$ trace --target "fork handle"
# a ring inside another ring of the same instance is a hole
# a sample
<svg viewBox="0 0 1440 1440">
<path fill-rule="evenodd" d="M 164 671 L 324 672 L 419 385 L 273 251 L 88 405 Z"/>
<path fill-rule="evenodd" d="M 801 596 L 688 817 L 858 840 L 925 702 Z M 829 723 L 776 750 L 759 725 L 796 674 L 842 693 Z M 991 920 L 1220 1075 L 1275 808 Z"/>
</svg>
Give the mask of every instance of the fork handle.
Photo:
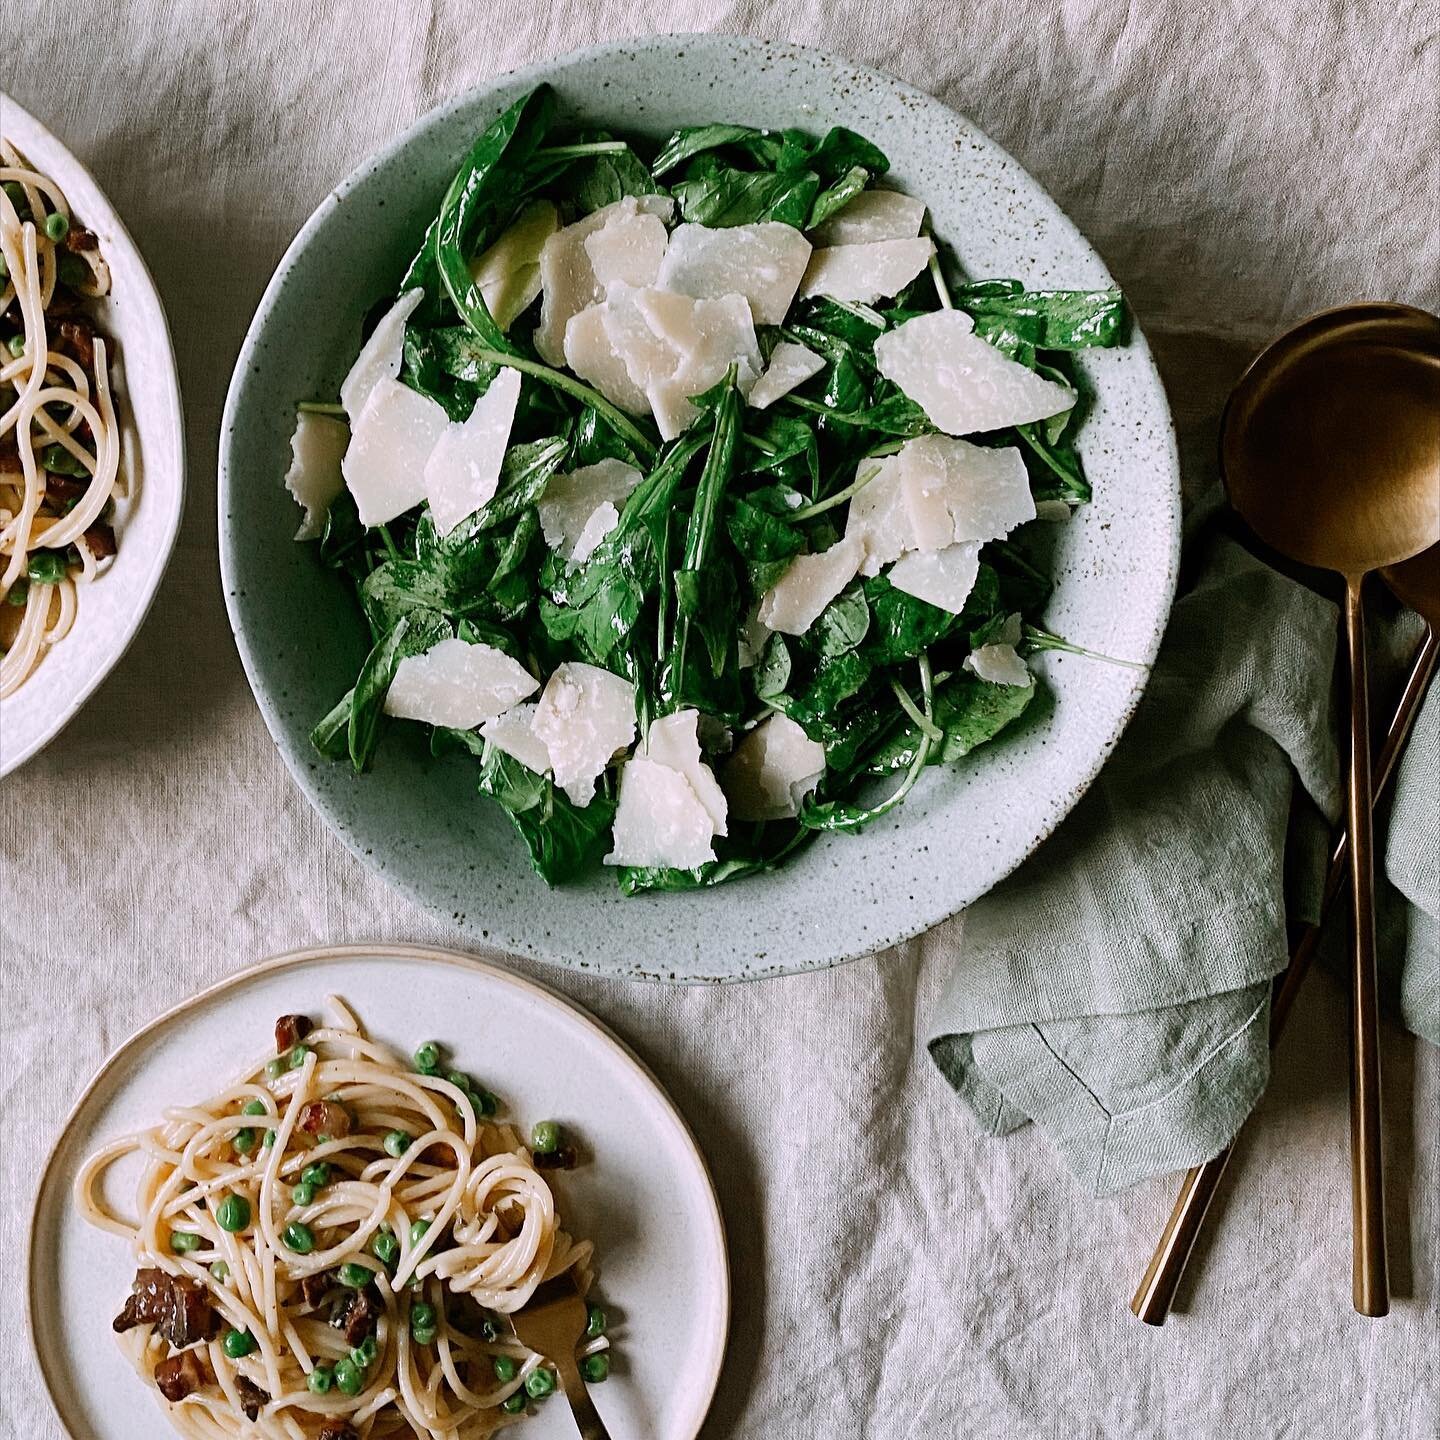
<svg viewBox="0 0 1440 1440">
<path fill-rule="evenodd" d="M 554 1360 L 560 1381 L 582 1440 L 611 1440 L 610 1434 L 594 1405 L 573 1356 L 566 1356 Z"/>
</svg>

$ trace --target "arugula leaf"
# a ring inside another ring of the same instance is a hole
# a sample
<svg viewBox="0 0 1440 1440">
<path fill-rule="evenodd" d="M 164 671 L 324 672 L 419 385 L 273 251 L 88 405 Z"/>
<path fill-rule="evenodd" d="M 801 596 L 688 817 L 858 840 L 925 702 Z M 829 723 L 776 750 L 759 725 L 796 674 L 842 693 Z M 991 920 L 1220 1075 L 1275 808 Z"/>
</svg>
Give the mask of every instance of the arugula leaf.
<svg viewBox="0 0 1440 1440">
<path fill-rule="evenodd" d="M 428 649 L 450 633 L 450 627 L 442 616 L 432 611 L 417 610 L 401 616 L 390 630 L 373 647 L 362 666 L 352 693 L 347 733 L 347 748 L 354 769 L 359 773 L 368 767 L 378 740 L 382 719 L 382 706 L 400 660 Z"/>
<path fill-rule="evenodd" d="M 1124 342 L 1128 314 L 1123 297 L 1118 288 L 1094 291 L 1045 290 L 974 293 L 975 287 L 967 287 L 957 303 L 975 318 L 978 332 L 990 338 L 989 327 L 1002 327 L 1038 349 L 1069 351 L 1098 346 L 1110 347 Z"/>
<path fill-rule="evenodd" d="M 803 418 L 770 409 L 758 421 L 747 417 L 748 427 L 741 439 L 747 449 L 745 468 L 752 473 L 774 473 L 808 479 L 812 490 L 818 485 L 820 464 L 818 444 L 814 428 Z"/>
<path fill-rule="evenodd" d="M 587 467 L 607 458 L 616 458 L 639 468 L 636 455 L 624 439 L 595 410 L 586 408 L 575 420 L 570 431 L 570 449 L 566 464 L 567 471 Z"/>
<path fill-rule="evenodd" d="M 597 865 L 608 847 L 615 810 L 614 800 L 598 792 L 584 808 L 576 805 L 548 779 L 540 776 L 494 746 L 485 743 L 478 781 L 479 789 L 502 805 L 526 846 L 533 868 L 552 887 Z"/>
<path fill-rule="evenodd" d="M 817 194 L 804 227 L 807 231 L 814 229 L 843 207 L 866 187 L 870 178 L 870 172 L 862 167 L 854 166 Z"/>
<path fill-rule="evenodd" d="M 806 542 L 803 534 L 780 518 L 767 512 L 753 502 L 753 496 L 749 499 L 735 497 L 731 500 L 726 520 L 730 539 L 745 564 L 752 592 L 757 598 L 773 586 L 784 573 L 793 557 L 805 548 Z"/>
<path fill-rule="evenodd" d="M 350 715 L 353 706 L 354 688 L 353 686 L 311 730 L 309 738 L 312 745 L 323 758 L 333 761 L 344 759 L 348 754 L 348 731 Z"/>
<path fill-rule="evenodd" d="M 886 173 L 889 168 L 888 158 L 881 150 L 863 136 L 845 127 L 832 127 L 812 150 L 804 156 L 804 163 L 828 183 L 833 183 L 852 168 L 861 167 L 873 175 Z"/>
<path fill-rule="evenodd" d="M 863 593 L 868 603 L 870 622 L 863 652 L 875 666 L 891 665 L 919 656 L 957 627 L 959 618 L 940 608 L 895 587 L 885 575 L 879 575 L 864 581 Z"/>
<path fill-rule="evenodd" d="M 772 869 L 803 848 L 814 838 L 812 833 L 794 826 L 772 822 L 764 826 L 758 838 L 747 845 L 734 841 L 717 843 L 717 859 L 692 869 L 668 867 L 621 867 L 619 881 L 622 893 L 629 896 L 650 891 L 676 892 L 707 888 Z"/>
<path fill-rule="evenodd" d="M 810 645 L 823 659 L 831 660 L 857 648 L 865 638 L 870 628 L 871 612 L 863 589 L 857 587 L 845 590 L 832 601 L 816 620 L 806 637 Z"/>
<path fill-rule="evenodd" d="M 713 124 L 703 126 L 682 128 L 671 135 L 651 166 L 651 175 L 658 178 L 699 154 L 743 141 L 763 137 L 765 133 L 749 126 L 726 124 Z"/>
<path fill-rule="evenodd" d="M 509 343 L 491 319 L 468 273 L 468 258 L 498 233 L 522 197 L 522 181 L 533 154 L 553 122 L 556 101 L 552 88 L 543 84 L 514 103 L 481 134 L 459 168 L 417 254 L 400 285 L 401 294 L 418 286 L 426 293 L 413 323 L 432 323 L 440 317 L 441 303 L 447 293 L 459 312 L 501 351 L 509 349 Z"/>
<path fill-rule="evenodd" d="M 360 521 L 355 501 L 348 489 L 343 489 L 331 503 L 319 545 L 320 559 L 329 567 L 348 570 L 358 575 L 363 573 L 368 564 L 364 555 L 366 529 Z"/>
<path fill-rule="evenodd" d="M 941 746 L 931 754 L 930 763 L 949 763 L 966 755 L 1001 732 L 1027 709 L 1037 692 L 1033 678 L 1028 686 L 1000 685 L 985 681 L 963 670 L 936 687 L 932 720 L 945 733 Z M 909 722 L 867 759 L 866 773 L 878 775 L 906 768 L 912 763 L 923 738 L 917 726 Z"/>
<path fill-rule="evenodd" d="M 800 228 L 805 224 L 820 184 L 819 178 L 810 171 L 775 172 L 742 170 L 724 164 L 713 164 L 672 187 L 684 220 L 716 228 L 776 220 Z"/>
<path fill-rule="evenodd" d="M 475 537 L 510 521 L 539 498 L 550 478 L 564 461 L 569 447 L 564 437 L 552 436 L 511 447 L 504 458 L 495 495 L 478 510 L 464 520 L 445 536 L 428 540 L 443 556 L 452 557 L 464 549 Z M 421 522 L 430 524 L 430 534 L 435 533 L 427 511 Z"/>
<path fill-rule="evenodd" d="M 849 407 L 829 404 L 829 387 L 823 403 L 792 394 L 786 397 L 789 402 L 819 416 L 828 425 L 910 438 L 933 432 L 934 427 L 923 409 L 890 381 L 883 379 L 877 382 L 872 397 L 859 396 L 857 403 Z M 856 382 L 846 375 L 841 382 L 853 390 Z M 836 400 L 852 397 L 836 395 Z M 839 376 L 841 367 L 836 367 L 835 375 Z"/>
<path fill-rule="evenodd" d="M 682 562 L 674 577 L 677 614 L 673 642 L 661 676 L 661 695 L 677 709 L 688 703 L 722 716 L 739 714 L 737 635 L 738 602 L 733 570 L 725 556 L 716 553 L 716 535 L 722 531 L 722 510 L 726 489 L 733 477 L 740 425 L 740 401 L 733 365 L 719 393 L 696 398 L 715 409 L 714 430 L 688 523 Z M 702 643 L 709 662 L 708 673 L 698 668 L 692 634 Z M 714 685 L 729 672 L 731 682 L 723 696 L 713 695 Z"/>
<path fill-rule="evenodd" d="M 579 159 L 565 173 L 565 183 L 577 216 L 584 216 L 629 196 L 639 197 L 664 192 L 629 146 L 624 150 L 601 153 Z M 604 131 L 583 138 L 597 140 L 612 139 Z"/>
</svg>

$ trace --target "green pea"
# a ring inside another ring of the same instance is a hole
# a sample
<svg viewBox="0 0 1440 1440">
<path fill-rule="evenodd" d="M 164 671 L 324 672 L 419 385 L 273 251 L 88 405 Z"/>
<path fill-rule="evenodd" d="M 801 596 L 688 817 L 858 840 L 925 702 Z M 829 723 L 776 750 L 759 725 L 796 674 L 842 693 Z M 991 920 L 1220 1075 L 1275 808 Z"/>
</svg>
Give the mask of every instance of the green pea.
<svg viewBox="0 0 1440 1440">
<path fill-rule="evenodd" d="M 422 1219 L 414 1222 L 411 1227 L 410 1234 L 410 1242 L 412 1249 L 418 1246 L 430 1228 L 432 1222 Z"/>
<path fill-rule="evenodd" d="M 279 1132 L 272 1128 L 267 1128 L 264 1132 L 262 1140 L 262 1146 L 266 1149 L 272 1148 L 276 1144 Z"/>
<path fill-rule="evenodd" d="M 69 232 L 70 224 L 66 216 L 58 212 L 53 212 L 45 218 L 44 227 L 45 232 L 49 239 L 55 242 L 63 241 Z"/>
<path fill-rule="evenodd" d="M 266 1077 L 272 1080 L 278 1079 L 284 1072 L 287 1067 L 286 1062 L 286 1057 L 279 1056 L 267 1061 L 265 1068 Z"/>
<path fill-rule="evenodd" d="M 221 1203 L 216 1213 L 216 1221 L 227 1233 L 235 1233 L 245 1229 L 251 1222 L 251 1207 L 249 1202 L 244 1196 L 237 1193 L 230 1193 Z"/>
<path fill-rule="evenodd" d="M 250 1101 L 245 1105 L 242 1113 L 253 1116 L 260 1116 L 268 1114 L 268 1108 L 264 1101 L 257 1098 Z"/>
<path fill-rule="evenodd" d="M 288 1060 L 288 1069 L 293 1070 L 298 1070 L 304 1067 L 306 1059 L 311 1052 L 309 1047 L 302 1044 L 298 1044 L 289 1051 Z"/>
<path fill-rule="evenodd" d="M 292 1188 L 291 1195 L 292 1204 L 298 1207 L 305 1207 L 313 1203 L 315 1194 L 314 1187 L 303 1181 Z"/>
<path fill-rule="evenodd" d="M 423 1074 L 429 1075 L 438 1074 L 440 1059 L 440 1048 L 435 1042 L 426 1042 L 416 1049 L 413 1059 L 416 1069 Z"/>
<path fill-rule="evenodd" d="M 525 1391 L 531 1398 L 540 1399 L 552 1393 L 556 1387 L 556 1380 L 553 1372 L 542 1366 L 530 1372 L 525 1381 Z"/>
<path fill-rule="evenodd" d="M 493 1368 L 496 1379 L 503 1383 L 513 1380 L 516 1373 L 516 1365 L 514 1359 L 507 1355 L 499 1355 L 493 1359 Z"/>
<path fill-rule="evenodd" d="M 323 1187 L 329 1183 L 331 1172 L 328 1162 L 321 1161 L 307 1166 L 302 1172 L 301 1181 L 318 1189 Z"/>
<path fill-rule="evenodd" d="M 610 1371 L 610 1360 L 607 1354 L 601 1352 L 585 1357 L 580 1367 L 583 1378 L 588 1382 L 593 1383 L 603 1382 L 608 1376 Z"/>
<path fill-rule="evenodd" d="M 561 1134 L 559 1123 L 550 1119 L 535 1123 L 531 1133 L 531 1150 L 537 1154 L 553 1154 L 560 1148 Z"/>
<path fill-rule="evenodd" d="M 446 1073 L 444 1077 L 447 1081 L 461 1090 L 468 1093 L 471 1088 L 472 1083 L 469 1076 L 457 1070 L 453 1070 Z"/>
<path fill-rule="evenodd" d="M 479 1116 L 487 1117 L 495 1114 L 498 1108 L 498 1098 L 487 1090 L 482 1089 L 471 1092 L 472 1102 Z"/>
<path fill-rule="evenodd" d="M 23 334 L 16 334 L 9 339 L 8 344 L 8 348 L 11 355 L 17 358 L 21 356 L 25 353 L 25 339 Z"/>
<path fill-rule="evenodd" d="M 177 1254 L 188 1254 L 200 1249 L 202 1242 L 201 1236 L 192 1232 L 172 1231 L 169 1242 L 171 1251 Z"/>
<path fill-rule="evenodd" d="M 252 1353 L 257 1347 L 257 1342 L 248 1330 L 239 1330 L 231 1328 L 225 1332 L 222 1343 L 225 1354 L 231 1359 L 240 1359 Z"/>
<path fill-rule="evenodd" d="M 525 1410 L 527 1401 L 525 1391 L 521 1389 L 515 1392 L 504 1400 L 501 1405 L 501 1409 L 506 1413 L 517 1414 Z"/>
<path fill-rule="evenodd" d="M 232 1145 L 237 1152 L 242 1155 L 248 1155 L 253 1151 L 257 1143 L 256 1131 L 250 1127 L 246 1127 L 237 1131 L 232 1138 Z"/>
<path fill-rule="evenodd" d="M 372 1239 L 370 1250 L 387 1268 L 393 1268 L 398 1261 L 400 1253 L 400 1243 L 393 1234 L 377 1233 Z"/>
<path fill-rule="evenodd" d="M 315 1242 L 313 1234 L 309 1227 L 300 1222 L 291 1222 L 282 1233 L 282 1240 L 288 1249 L 298 1254 L 309 1254 L 314 1248 Z"/>
<path fill-rule="evenodd" d="M 351 1357 L 360 1368 L 367 1369 L 374 1361 L 378 1354 L 378 1341 L 373 1334 L 366 1337 L 356 1349 L 351 1352 Z"/>
<path fill-rule="evenodd" d="M 41 550 L 32 553 L 27 560 L 27 576 L 33 582 L 55 584 L 66 578 L 68 567 L 63 552 L 50 550 Z"/>
<path fill-rule="evenodd" d="M 410 1325 L 412 1332 L 416 1329 L 434 1329 L 437 1322 L 437 1313 L 435 1307 L 427 1302 L 417 1301 L 412 1305 L 410 1312 Z"/>
<path fill-rule="evenodd" d="M 344 1394 L 351 1396 L 359 1395 L 365 1386 L 364 1374 L 349 1356 L 339 1359 L 334 1368 L 334 1381 L 337 1388 Z"/>
<path fill-rule="evenodd" d="M 372 1281 L 374 1273 L 369 1267 L 353 1262 L 349 1262 L 339 1267 L 338 1276 L 342 1284 L 351 1288 L 362 1289 Z"/>
<path fill-rule="evenodd" d="M 608 1322 L 608 1318 L 604 1309 L 597 1305 L 587 1305 L 587 1321 L 585 1333 L 587 1338 L 597 1338 L 605 1333 Z"/>
<path fill-rule="evenodd" d="M 320 1394 L 327 1394 L 333 1385 L 335 1376 L 332 1367 L 322 1364 L 317 1364 L 312 1370 L 307 1378 L 307 1387 L 311 1393 Z"/>
<path fill-rule="evenodd" d="M 411 1136 L 406 1132 L 398 1129 L 389 1131 L 384 1137 L 383 1146 L 387 1154 L 395 1158 L 402 1156 L 408 1149 L 411 1143 Z"/>
<path fill-rule="evenodd" d="M 28 581 L 23 577 L 17 580 L 8 593 L 7 600 L 8 604 L 15 607 L 22 607 L 27 603 L 29 587 Z"/>
<path fill-rule="evenodd" d="M 230 1272 L 228 1264 L 223 1261 L 216 1261 L 209 1266 L 209 1273 L 218 1283 L 223 1284 L 228 1280 Z"/>
</svg>

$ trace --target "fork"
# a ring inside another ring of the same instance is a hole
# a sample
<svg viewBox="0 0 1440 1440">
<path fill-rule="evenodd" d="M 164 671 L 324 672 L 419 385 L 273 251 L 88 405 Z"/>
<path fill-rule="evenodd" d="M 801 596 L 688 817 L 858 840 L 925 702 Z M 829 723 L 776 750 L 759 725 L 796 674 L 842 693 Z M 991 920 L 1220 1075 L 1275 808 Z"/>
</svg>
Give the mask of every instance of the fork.
<svg viewBox="0 0 1440 1440">
<path fill-rule="evenodd" d="M 538 1286 L 525 1306 L 511 1317 L 514 1333 L 521 1343 L 554 1365 L 582 1440 L 612 1440 L 587 1391 L 576 1360 L 576 1351 L 587 1325 L 587 1308 L 568 1272 Z"/>
</svg>

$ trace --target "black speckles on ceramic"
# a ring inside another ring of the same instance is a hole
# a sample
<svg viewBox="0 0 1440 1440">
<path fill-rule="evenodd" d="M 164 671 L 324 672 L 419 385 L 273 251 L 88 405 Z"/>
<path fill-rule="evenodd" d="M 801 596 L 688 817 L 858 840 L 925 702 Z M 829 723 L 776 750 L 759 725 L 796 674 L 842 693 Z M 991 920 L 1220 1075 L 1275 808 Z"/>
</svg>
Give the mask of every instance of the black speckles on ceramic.
<svg viewBox="0 0 1440 1440">
<path fill-rule="evenodd" d="M 906 939 L 960 909 L 1004 877 L 1052 831 L 1098 772 L 1138 701 L 1146 673 L 1070 655 L 1049 654 L 1036 663 L 1055 696 L 1048 719 L 980 751 L 961 769 L 930 772 L 893 819 L 860 836 L 823 839 L 782 871 L 709 892 L 622 898 L 609 872 L 552 892 L 533 873 L 503 813 L 476 795 L 471 764 L 457 757 L 438 762 L 399 729 L 387 736 L 373 774 L 315 764 L 307 731 L 351 683 L 366 650 L 365 630 L 349 593 L 293 540 L 297 512 L 282 486 L 295 401 L 334 392 L 358 349 L 361 317 L 377 299 L 390 293 L 474 133 L 540 80 L 557 87 L 568 121 L 661 138 L 675 127 L 718 120 L 819 129 L 840 122 L 872 137 L 892 158 L 891 183 L 927 201 L 936 232 L 972 276 L 1014 276 L 1033 286 L 1098 287 L 1113 283 L 1101 260 L 1033 179 L 961 116 L 910 87 L 850 62 L 785 43 L 720 36 L 667 36 L 600 47 L 511 74 L 434 112 L 346 181 L 303 228 L 268 287 L 236 367 L 221 436 L 222 560 L 230 617 L 249 677 L 272 734 L 296 781 L 352 852 L 469 938 L 595 973 L 677 982 L 740 980 L 827 965 Z M 1167 403 L 1143 336 L 1121 351 L 1084 351 L 1082 369 L 1097 397 L 1081 440 L 1096 499 L 1063 528 L 1049 625 L 1094 651 L 1147 663 L 1155 656 L 1174 590 L 1179 542 L 1178 466 Z"/>
</svg>

